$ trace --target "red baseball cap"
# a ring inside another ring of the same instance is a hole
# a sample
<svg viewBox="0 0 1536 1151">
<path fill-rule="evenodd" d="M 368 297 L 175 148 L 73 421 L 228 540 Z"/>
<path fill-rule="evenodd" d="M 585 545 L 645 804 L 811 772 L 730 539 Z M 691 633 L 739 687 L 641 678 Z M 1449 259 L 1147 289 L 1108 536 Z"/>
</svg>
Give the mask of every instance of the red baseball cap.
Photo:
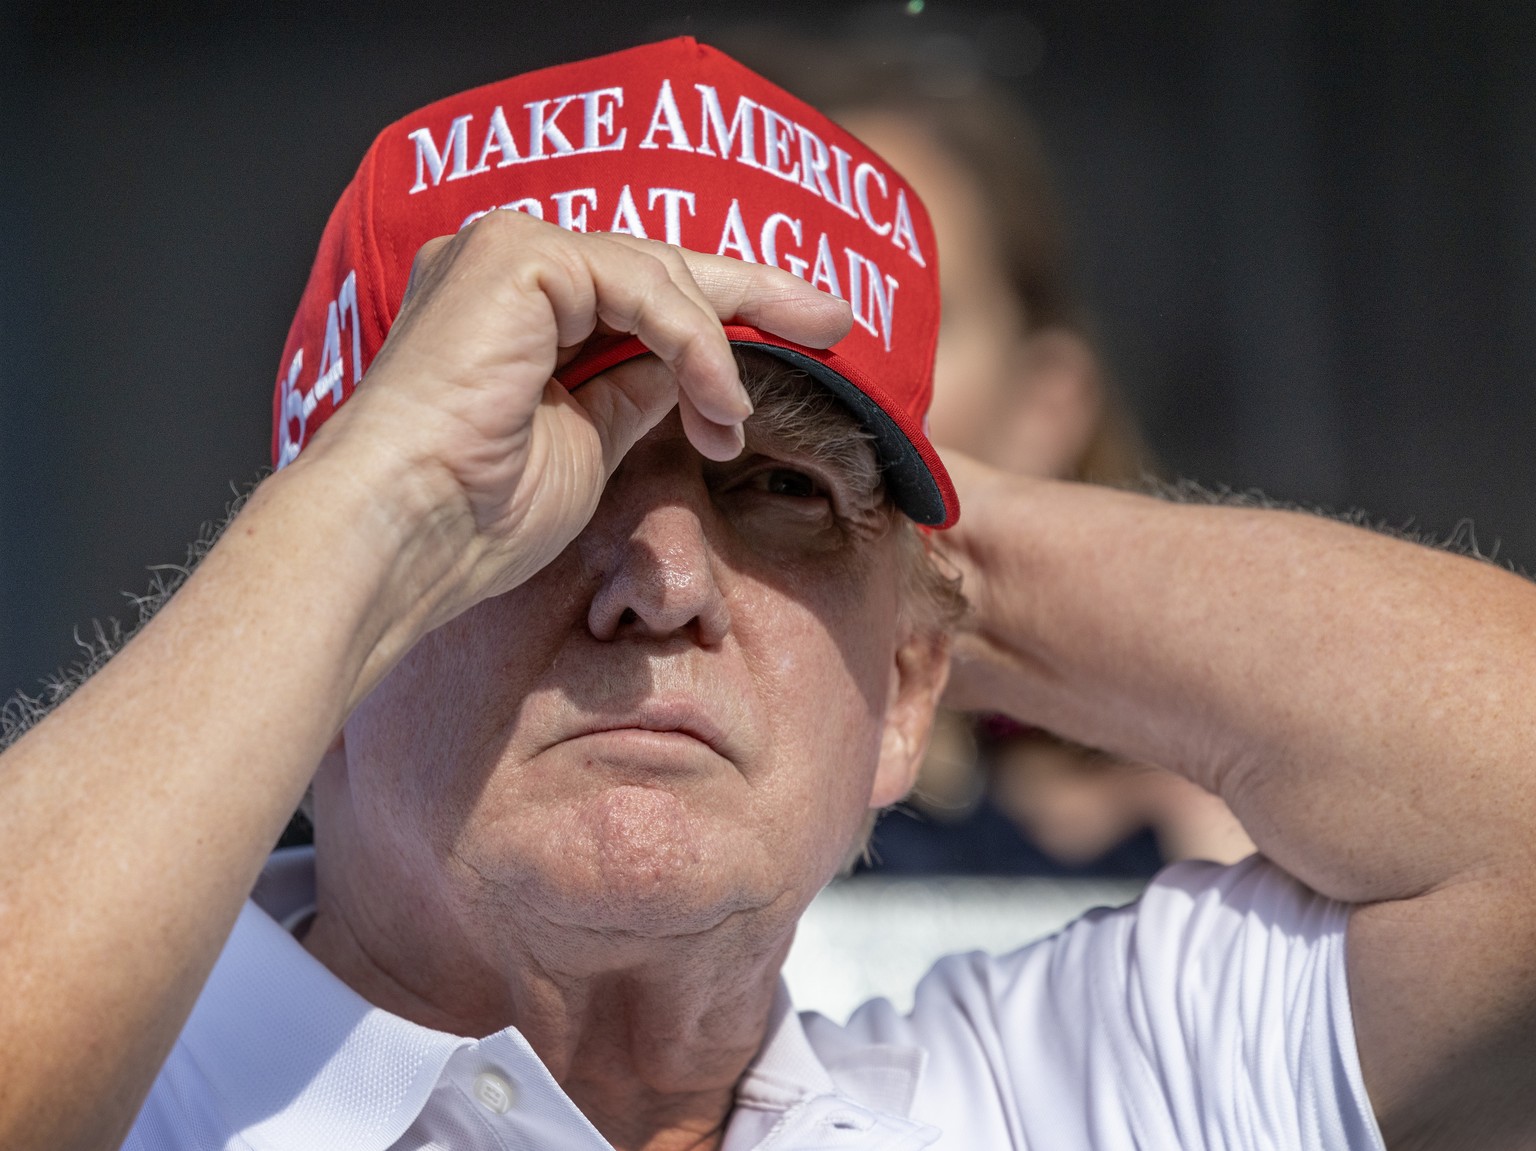
<svg viewBox="0 0 1536 1151">
<path fill-rule="evenodd" d="M 518 210 L 578 231 L 623 232 L 785 269 L 851 304 L 853 330 L 830 351 L 803 347 L 748 325 L 728 321 L 724 328 L 733 345 L 762 349 L 808 372 L 848 405 L 871 432 L 889 493 L 899 508 L 921 525 L 950 527 L 959 513 L 955 490 L 925 431 L 940 313 L 935 241 L 925 208 L 894 169 L 825 116 L 713 48 L 684 37 L 522 75 L 441 100 L 402 119 L 378 135 L 333 211 L 284 349 L 274 396 L 273 462 L 282 468 L 358 385 L 398 312 L 415 254 L 422 244 L 498 209 Z M 632 336 L 592 341 L 557 377 L 569 388 L 648 350 Z"/>
</svg>

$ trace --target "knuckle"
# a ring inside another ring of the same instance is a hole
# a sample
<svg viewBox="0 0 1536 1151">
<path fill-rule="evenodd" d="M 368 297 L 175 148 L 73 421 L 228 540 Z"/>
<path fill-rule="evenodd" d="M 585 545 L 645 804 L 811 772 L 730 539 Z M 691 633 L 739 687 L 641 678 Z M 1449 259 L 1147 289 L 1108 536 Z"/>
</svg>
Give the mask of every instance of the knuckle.
<svg viewBox="0 0 1536 1151">
<path fill-rule="evenodd" d="M 632 277 L 639 288 L 641 298 L 653 302 L 663 295 L 674 282 L 670 270 L 663 261 L 648 252 L 635 251 L 625 272 L 625 276 Z"/>
<path fill-rule="evenodd" d="M 681 248 L 677 246 L 659 241 L 652 241 L 649 251 L 651 255 L 666 271 L 669 278 L 681 287 L 685 287 L 693 283 L 692 270 Z"/>
<path fill-rule="evenodd" d="M 587 277 L 576 235 L 517 211 L 498 209 L 467 226 L 458 234 L 477 258 L 487 259 L 494 268 L 513 269 L 536 278 L 552 272 L 572 286 Z"/>
<path fill-rule="evenodd" d="M 688 263 L 680 246 L 662 241 L 650 241 L 652 254 L 674 270 L 686 272 L 688 268 Z"/>
<path fill-rule="evenodd" d="M 439 259 L 443 249 L 451 241 L 451 237 L 444 236 L 431 239 L 422 244 L 413 258 L 410 275 L 413 279 L 429 270 Z"/>
<path fill-rule="evenodd" d="M 664 287 L 675 283 L 674 270 L 665 258 L 655 253 L 647 253 L 647 259 L 645 265 L 646 274 L 656 286 Z"/>
<path fill-rule="evenodd" d="M 541 222 L 524 212 L 513 209 L 497 208 L 487 212 L 465 227 L 464 231 L 477 228 L 491 232 L 513 232 L 525 229 L 531 224 L 537 224 Z"/>
<path fill-rule="evenodd" d="M 455 240 L 469 252 L 486 252 L 499 255 L 511 250 L 516 251 L 540 240 L 546 230 L 557 230 L 517 210 L 495 209 L 467 224 L 458 231 Z"/>
<path fill-rule="evenodd" d="M 676 281 L 678 270 L 684 268 L 675 248 L 660 241 L 638 238 L 622 233 L 595 233 L 590 236 L 591 242 L 619 249 L 619 258 L 625 261 L 634 275 L 643 276 L 649 286 L 659 285 L 665 281 Z"/>
<path fill-rule="evenodd" d="M 582 245 L 580 235 L 552 226 L 546 230 L 526 235 L 519 242 L 517 250 L 539 261 L 573 281 L 591 279 L 587 257 Z"/>
<path fill-rule="evenodd" d="M 466 225 L 459 230 L 455 238 L 457 243 L 466 250 L 477 251 L 485 247 L 499 247 L 510 233 L 516 230 L 516 225 L 506 218 L 516 214 L 498 210 L 490 212 Z"/>
</svg>

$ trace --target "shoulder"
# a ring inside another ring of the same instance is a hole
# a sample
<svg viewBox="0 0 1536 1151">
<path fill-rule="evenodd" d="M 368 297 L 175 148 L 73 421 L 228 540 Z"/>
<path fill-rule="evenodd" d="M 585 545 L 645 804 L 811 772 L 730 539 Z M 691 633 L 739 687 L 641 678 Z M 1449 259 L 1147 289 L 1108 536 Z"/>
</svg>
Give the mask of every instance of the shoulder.
<svg viewBox="0 0 1536 1151">
<path fill-rule="evenodd" d="M 1077 1003 L 1077 1017 L 1088 1018 L 1139 988 L 1149 992 L 1156 986 L 1214 1000 L 1231 976 L 1234 963 L 1263 963 L 1267 981 L 1285 987 L 1341 956 L 1349 907 L 1321 896 L 1258 855 L 1231 866 L 1197 862 L 1176 863 L 1157 874 L 1138 899 L 1122 907 L 1093 909 L 1050 937 L 1003 956 L 977 952 L 950 956 L 938 962 L 919 985 L 912 1014 L 901 1018 L 883 1000 L 866 1005 L 849 1020 L 849 1029 L 875 1031 L 952 1026 L 957 1002 L 981 1011 L 967 1020 L 1023 1015 L 1039 1026 L 1038 1006 L 1048 999 L 1058 1012 L 1062 1003 Z"/>
<path fill-rule="evenodd" d="M 903 1016 L 882 1000 L 864 1006 L 848 1021 L 846 1032 L 864 1042 L 916 1045 L 929 1057 L 915 1117 L 938 1126 L 976 1123 L 990 1110 L 995 1129 L 970 1131 L 969 1138 L 995 1139 L 1035 1130 L 1053 1146 L 1077 1146 L 1060 1133 L 1076 1130 L 1096 1146 L 1250 1147 L 1256 1130 L 1282 1145 L 1347 1148 L 1379 1146 L 1358 1069 L 1342 958 L 1348 908 L 1320 896 L 1260 857 L 1234 865 L 1179 864 L 1160 872 L 1135 904 L 1090 912 L 1054 936 L 1008 955 L 969 954 L 945 958 L 921 981 L 911 1014 Z M 813 1038 L 826 1021 L 813 1021 L 806 1028 Z"/>
</svg>

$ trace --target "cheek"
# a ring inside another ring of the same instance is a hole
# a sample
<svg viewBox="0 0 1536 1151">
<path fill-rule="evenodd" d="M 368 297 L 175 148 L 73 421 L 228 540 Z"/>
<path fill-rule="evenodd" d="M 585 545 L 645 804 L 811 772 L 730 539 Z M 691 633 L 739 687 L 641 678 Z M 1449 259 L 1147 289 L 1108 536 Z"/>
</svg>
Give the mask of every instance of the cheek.
<svg viewBox="0 0 1536 1151">
<path fill-rule="evenodd" d="M 452 834 L 471 810 L 498 758 L 530 687 L 555 657 L 569 624 L 558 604 L 530 584 L 517 592 L 482 603 L 423 638 L 356 709 L 345 728 L 347 770 L 351 804 L 365 823 L 392 825 L 404 834 L 419 834 L 424 827 L 433 838 Z"/>
<path fill-rule="evenodd" d="M 468 663 L 452 659 L 447 635 L 451 624 L 422 640 L 359 706 L 345 728 L 348 797 L 359 825 L 370 836 L 386 835 L 394 841 L 436 837 L 436 830 L 463 806 L 470 781 L 462 769 L 465 750 L 476 743 L 479 708 L 475 695 L 477 683 L 483 689 L 484 677 L 476 675 Z"/>
<path fill-rule="evenodd" d="M 813 822 L 856 825 L 863 818 L 878 753 L 893 657 L 894 593 L 874 580 L 849 578 L 824 584 L 827 594 L 817 599 L 797 599 L 765 594 L 748 601 L 748 623 L 741 628 L 740 639 L 756 681 L 756 694 L 762 703 L 775 771 L 771 787 L 794 794 L 784 796 L 786 809 L 819 811 Z"/>
</svg>

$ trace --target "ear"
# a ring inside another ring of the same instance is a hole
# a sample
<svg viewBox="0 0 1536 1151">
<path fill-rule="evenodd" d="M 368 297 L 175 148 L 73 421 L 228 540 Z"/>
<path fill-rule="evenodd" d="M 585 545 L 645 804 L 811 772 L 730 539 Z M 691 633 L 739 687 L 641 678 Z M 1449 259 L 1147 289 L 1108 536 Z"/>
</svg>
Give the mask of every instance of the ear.
<svg viewBox="0 0 1536 1151">
<path fill-rule="evenodd" d="M 1104 400 L 1099 361 L 1088 341 L 1076 331 L 1052 326 L 1022 337 L 1016 361 L 1020 377 L 1011 392 L 1014 397 L 997 440 L 997 457 L 991 462 L 1012 472 L 1051 477 L 1071 477 L 1096 433 L 1103 414 Z"/>
<path fill-rule="evenodd" d="M 871 809 L 881 809 L 902 800 L 912 789 L 932 735 L 937 706 L 949 676 L 950 636 L 936 629 L 910 635 L 896 650 L 893 661 L 879 761 L 869 801 Z"/>
</svg>

